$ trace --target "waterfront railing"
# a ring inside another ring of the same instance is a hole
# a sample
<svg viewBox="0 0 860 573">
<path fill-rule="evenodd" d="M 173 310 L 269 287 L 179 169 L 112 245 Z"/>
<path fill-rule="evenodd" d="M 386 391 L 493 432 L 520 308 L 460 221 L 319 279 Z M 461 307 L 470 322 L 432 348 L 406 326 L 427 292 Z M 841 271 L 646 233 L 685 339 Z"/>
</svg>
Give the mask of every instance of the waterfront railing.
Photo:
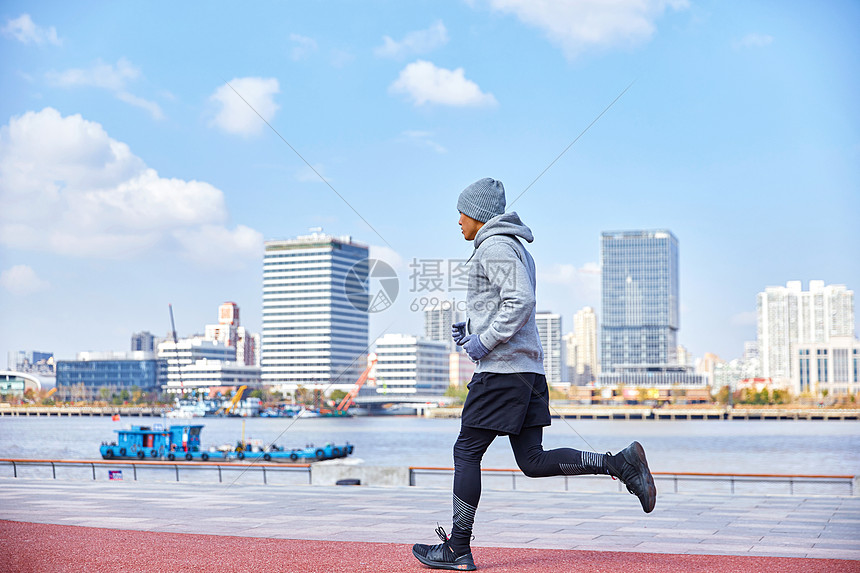
<svg viewBox="0 0 860 573">
<path fill-rule="evenodd" d="M 828 495 L 855 495 L 859 493 L 857 476 L 846 475 L 771 474 L 683 472 L 651 472 L 659 491 L 681 493 L 749 494 Z M 550 477 L 537 480 L 528 478 L 518 469 L 498 469 L 482 468 L 483 482 L 488 489 L 537 490 L 547 490 L 550 483 L 555 482 L 555 490 L 569 491 L 573 489 L 581 491 L 617 489 L 624 492 L 623 483 L 619 480 L 607 480 L 606 476 L 587 475 Z M 410 485 L 434 486 L 449 480 L 454 468 L 436 467 L 410 467 Z M 419 476 L 426 479 L 419 485 Z"/>
<path fill-rule="evenodd" d="M 293 463 L 281 464 L 263 462 L 235 463 L 169 461 L 99 460 L 12 459 L 0 459 L 0 468 L 5 468 L 0 477 L 29 478 L 112 480 L 151 481 L 174 481 L 222 483 L 252 483 L 293 485 L 297 483 L 311 484 L 310 464 Z"/>
<path fill-rule="evenodd" d="M 0 477 L 21 478 L 83 480 L 170 481 L 196 483 L 291 485 L 326 483 L 321 475 L 314 479 L 314 464 L 259 462 L 203 462 L 112 460 L 5 459 L 0 459 Z M 684 472 L 653 472 L 659 492 L 724 494 L 827 495 L 853 496 L 860 494 L 857 476 L 846 475 L 775 474 Z M 519 469 L 505 469 L 481 468 L 485 489 L 528 491 L 625 491 L 622 482 L 602 476 L 560 476 L 529 480 Z M 402 477 L 395 485 L 429 488 L 450 488 L 454 468 L 412 466 L 400 473 Z M 373 475 L 376 468 L 363 466 L 339 466 L 347 479 L 351 471 L 367 476 Z"/>
</svg>

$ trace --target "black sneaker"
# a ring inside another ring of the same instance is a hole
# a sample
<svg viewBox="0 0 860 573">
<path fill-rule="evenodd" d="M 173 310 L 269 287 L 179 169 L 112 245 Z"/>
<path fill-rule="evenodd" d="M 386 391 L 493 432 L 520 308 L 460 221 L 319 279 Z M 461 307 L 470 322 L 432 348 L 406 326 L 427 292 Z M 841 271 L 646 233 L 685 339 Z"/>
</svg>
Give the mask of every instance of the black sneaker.
<svg viewBox="0 0 860 573">
<path fill-rule="evenodd" d="M 621 480 L 626 486 L 629 492 L 637 496 L 645 512 L 650 513 L 655 507 L 657 491 L 653 478 L 648 466 L 644 450 L 639 442 L 635 441 L 615 456 L 607 455 L 606 460 L 609 474 Z"/>
<path fill-rule="evenodd" d="M 412 549 L 413 555 L 422 563 L 430 568 L 451 570 L 468 571 L 473 571 L 477 569 L 474 563 L 471 551 L 465 554 L 457 557 L 449 544 L 449 538 L 441 526 L 435 530 L 443 543 L 435 545 L 415 544 Z"/>
</svg>

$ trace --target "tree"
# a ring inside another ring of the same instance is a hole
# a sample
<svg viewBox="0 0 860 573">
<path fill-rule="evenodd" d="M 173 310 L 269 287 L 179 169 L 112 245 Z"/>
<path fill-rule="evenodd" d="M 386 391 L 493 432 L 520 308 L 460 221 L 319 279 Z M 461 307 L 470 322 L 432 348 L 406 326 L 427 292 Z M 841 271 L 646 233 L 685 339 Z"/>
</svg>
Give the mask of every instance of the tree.
<svg viewBox="0 0 860 573">
<path fill-rule="evenodd" d="M 446 396 L 455 398 L 456 403 L 460 404 L 464 403 L 468 393 L 468 389 L 466 385 L 460 386 L 453 385 L 448 387 L 444 394 Z"/>
<path fill-rule="evenodd" d="M 331 400 L 335 402 L 337 405 L 347 394 L 348 393 L 342 390 L 334 390 L 331 394 L 330 396 Z"/>
<path fill-rule="evenodd" d="M 715 399 L 719 404 L 728 404 L 731 393 L 730 386 L 726 385 L 722 387 L 717 393 Z"/>
</svg>

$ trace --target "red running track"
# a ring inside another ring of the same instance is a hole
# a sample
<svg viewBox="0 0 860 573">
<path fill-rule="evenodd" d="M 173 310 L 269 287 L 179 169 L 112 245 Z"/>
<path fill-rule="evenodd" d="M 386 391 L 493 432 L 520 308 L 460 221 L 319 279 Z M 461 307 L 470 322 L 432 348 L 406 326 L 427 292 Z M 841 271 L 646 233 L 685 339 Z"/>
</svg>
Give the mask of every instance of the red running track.
<svg viewBox="0 0 860 573">
<path fill-rule="evenodd" d="M 407 544 L 295 540 L 121 530 L 61 525 L 0 521 L 0 572 L 159 572 L 248 572 L 357 573 L 361 572 L 390 573 L 431 571 L 415 561 Z M 474 549 L 474 557 L 480 571 L 522 573 L 538 572 L 593 573 L 628 571 L 639 573 L 685 572 L 756 572 L 789 573 L 860 572 L 860 561 L 774 557 L 695 555 L 479 547 Z"/>
</svg>

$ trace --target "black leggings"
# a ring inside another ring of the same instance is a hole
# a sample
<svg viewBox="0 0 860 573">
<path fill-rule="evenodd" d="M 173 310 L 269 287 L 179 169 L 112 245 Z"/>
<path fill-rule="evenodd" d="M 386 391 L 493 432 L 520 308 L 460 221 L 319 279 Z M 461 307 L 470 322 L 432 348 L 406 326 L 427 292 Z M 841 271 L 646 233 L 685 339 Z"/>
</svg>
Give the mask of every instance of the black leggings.
<svg viewBox="0 0 860 573">
<path fill-rule="evenodd" d="M 453 490 L 454 515 L 451 542 L 458 553 L 468 547 L 475 513 L 481 494 L 481 460 L 488 447 L 498 435 L 495 431 L 462 426 L 453 450 L 455 468 Z M 518 466 L 527 477 L 545 477 L 562 475 L 605 474 L 604 455 L 567 448 L 562 448 L 546 451 L 542 448 L 542 426 L 522 428 L 521 434 L 508 436 Z"/>
</svg>

